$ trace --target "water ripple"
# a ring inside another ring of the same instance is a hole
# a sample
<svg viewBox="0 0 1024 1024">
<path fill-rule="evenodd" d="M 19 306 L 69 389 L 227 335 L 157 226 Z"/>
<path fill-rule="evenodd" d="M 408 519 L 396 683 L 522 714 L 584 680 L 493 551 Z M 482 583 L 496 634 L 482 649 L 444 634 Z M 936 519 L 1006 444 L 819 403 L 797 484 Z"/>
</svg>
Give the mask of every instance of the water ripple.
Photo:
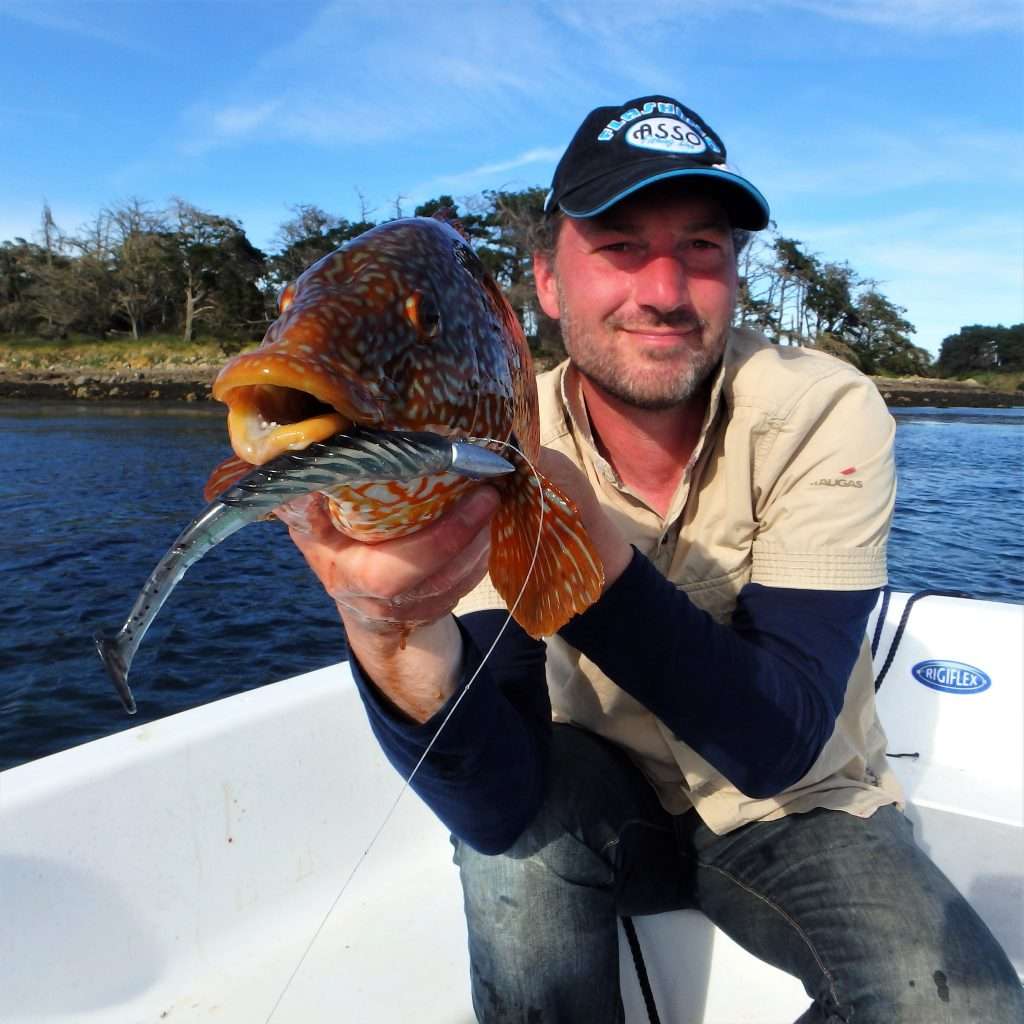
<svg viewBox="0 0 1024 1024">
<path fill-rule="evenodd" d="M 93 631 L 120 625 L 153 565 L 199 509 L 205 472 L 227 455 L 222 418 L 173 409 L 136 411 L 7 403 L 0 407 L 0 430 L 6 471 L 0 481 L 5 520 L 0 539 L 0 629 L 0 768 L 215 699 L 340 660 L 346 654 L 337 613 L 278 524 L 260 524 L 241 531 L 193 567 L 166 604 L 138 653 L 132 675 L 140 715 L 126 717 L 93 649 Z M 972 410 L 962 417 L 949 410 L 914 410 L 897 415 L 897 460 L 900 482 L 890 548 L 890 580 L 898 589 L 951 588 L 1002 600 L 1022 601 L 1024 549 L 1019 522 L 1024 444 L 1024 412 Z"/>
</svg>

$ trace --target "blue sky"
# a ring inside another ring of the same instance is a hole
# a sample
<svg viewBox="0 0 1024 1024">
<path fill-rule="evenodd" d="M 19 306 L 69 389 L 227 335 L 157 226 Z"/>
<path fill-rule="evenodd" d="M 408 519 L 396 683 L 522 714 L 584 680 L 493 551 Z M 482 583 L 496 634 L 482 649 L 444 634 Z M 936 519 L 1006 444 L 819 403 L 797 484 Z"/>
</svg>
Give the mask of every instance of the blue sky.
<svg viewBox="0 0 1024 1024">
<path fill-rule="evenodd" d="M 931 351 L 963 324 L 1024 321 L 1024 6 L 1017 0 L 688 0 L 632 2 L 418 2 L 414 0 L 351 2 L 0 0 L 0 239 L 35 236 L 44 200 L 62 228 L 72 231 L 110 204 L 136 196 L 161 206 L 173 196 L 242 221 L 254 243 L 268 250 L 292 204 L 311 203 L 357 220 L 361 195 L 376 220 L 446 191 L 461 199 L 488 189 L 547 185 L 560 152 L 588 110 L 660 91 L 695 109 L 724 137 L 731 161 L 767 195 L 779 229 L 828 260 L 846 260 L 907 310 L 919 343 Z"/>
</svg>

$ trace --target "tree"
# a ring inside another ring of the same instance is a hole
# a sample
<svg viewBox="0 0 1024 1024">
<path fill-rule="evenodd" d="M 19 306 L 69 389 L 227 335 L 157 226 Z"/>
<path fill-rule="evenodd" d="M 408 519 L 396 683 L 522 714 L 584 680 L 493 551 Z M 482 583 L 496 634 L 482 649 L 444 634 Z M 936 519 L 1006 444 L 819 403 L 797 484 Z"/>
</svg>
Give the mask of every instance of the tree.
<svg viewBox="0 0 1024 1024">
<path fill-rule="evenodd" d="M 532 256 L 544 214 L 545 188 L 533 187 L 517 191 L 485 191 L 478 202 L 477 226 L 482 239 L 476 249 L 484 265 L 502 288 L 519 317 L 534 352 L 547 360 L 560 359 L 565 355 L 559 324 L 545 315 L 538 305 L 536 298 Z"/>
<path fill-rule="evenodd" d="M 115 309 L 125 317 L 133 340 L 137 339 L 148 323 L 156 318 L 161 306 L 170 296 L 172 280 L 167 273 L 168 259 L 168 227 L 162 214 L 150 211 L 145 203 L 135 198 L 106 210 L 103 215 L 108 219 L 113 246 L 114 272 L 113 300 Z"/>
<path fill-rule="evenodd" d="M 756 235 L 748 241 L 739 257 L 738 264 L 739 278 L 735 319 L 740 326 L 754 328 L 769 337 L 774 337 L 776 328 L 775 308 L 772 299 L 773 282 L 775 275 L 774 263 L 767 255 L 763 236 Z"/>
<path fill-rule="evenodd" d="M 1017 371 L 1024 370 L 1024 323 L 1020 323 L 1001 330 L 997 337 L 997 359 L 1000 371 Z"/>
<path fill-rule="evenodd" d="M 1006 371 L 1024 369 L 1024 324 L 1018 324 L 1007 328 L 1003 326 L 987 326 L 976 324 L 962 327 L 957 334 L 948 336 L 942 342 L 937 368 L 941 375 L 948 377 L 967 374 L 977 371 L 1001 370 Z"/>
<path fill-rule="evenodd" d="M 859 283 L 856 275 L 847 263 L 830 263 L 820 264 L 816 259 L 812 264 L 805 296 L 809 320 L 812 313 L 815 321 L 808 331 L 813 337 L 825 333 L 843 336 L 848 329 L 856 327 L 856 315 L 853 292 Z"/>
<path fill-rule="evenodd" d="M 104 336 L 113 326 L 112 318 L 115 306 L 114 293 L 116 274 L 115 249 L 111 234 L 111 222 L 102 212 L 91 224 L 83 225 L 76 235 L 67 237 L 68 249 L 74 254 L 83 307 L 75 329 L 97 336 Z"/>
<path fill-rule="evenodd" d="M 805 306 L 807 289 L 817 267 L 815 258 L 803 252 L 799 241 L 782 237 L 776 237 L 774 244 L 778 285 L 776 338 L 780 341 L 784 336 L 789 343 L 801 344 L 807 336 L 805 324 Z"/>
<path fill-rule="evenodd" d="M 60 229 L 55 222 L 50 207 L 45 202 L 41 213 L 39 237 L 43 244 L 30 246 L 24 253 L 31 267 L 24 292 L 33 326 L 47 336 L 63 338 L 89 316 L 86 291 L 73 258 L 73 243 Z"/>
<path fill-rule="evenodd" d="M 76 236 L 63 234 L 44 204 L 38 243 L 22 239 L 0 243 L 0 329 L 11 332 L 42 330 L 61 335 L 74 330 L 100 335 L 126 327 L 136 339 L 149 330 L 179 330 L 186 341 L 193 337 L 199 324 L 228 340 L 253 337 L 273 315 L 273 292 L 297 278 L 311 264 L 374 226 L 364 196 L 356 189 L 362 213 L 355 223 L 308 203 L 291 207 L 292 217 L 280 225 L 270 257 L 252 246 L 239 222 L 174 199 L 168 210 L 155 211 L 137 198 L 105 210 Z M 852 362 L 869 373 L 929 373 L 930 356 L 910 340 L 915 330 L 902 310 L 845 262 L 823 260 L 800 241 L 780 235 L 774 228 L 756 235 L 740 252 L 736 323 L 758 329 L 776 343 L 814 346 Z M 536 302 L 532 255 L 543 226 L 545 189 L 536 186 L 518 191 L 493 190 L 457 201 L 446 193 L 417 205 L 416 216 L 430 216 L 442 209 L 456 210 L 459 224 L 521 320 L 533 351 L 546 359 L 564 356 L 559 325 L 544 315 Z M 1024 369 L 1024 325 L 992 327 L 972 326 L 945 340 L 939 368 L 948 373 L 993 369 Z M 395 214 L 401 214 L 401 195 L 395 201 Z"/>
<path fill-rule="evenodd" d="M 293 281 L 312 263 L 341 246 L 346 241 L 372 228 L 375 224 L 365 221 L 351 222 L 342 217 L 327 213 L 316 205 L 301 204 L 290 207 L 295 215 L 279 227 L 275 240 L 281 251 L 269 258 L 268 266 L 272 283 L 279 289 Z"/>
<path fill-rule="evenodd" d="M 31 304 L 32 292 L 39 266 L 44 263 L 44 257 L 39 247 L 19 237 L 14 240 L 0 243 L 0 329 L 12 334 L 33 331 L 37 319 Z"/>
<path fill-rule="evenodd" d="M 928 371 L 931 358 L 927 352 L 910 341 L 909 335 L 916 332 L 915 327 L 902 316 L 907 310 L 894 304 L 872 286 L 859 296 L 854 307 L 855 319 L 848 333 L 852 346 L 858 357 L 862 369 L 867 373 L 887 372 L 905 375 L 910 374 L 921 375 Z"/>
<path fill-rule="evenodd" d="M 172 207 L 173 229 L 169 236 L 169 243 L 175 254 L 179 293 L 182 297 L 180 325 L 184 342 L 192 341 L 196 320 L 204 319 L 217 325 L 221 331 L 230 334 L 251 334 L 251 324 L 265 325 L 263 302 L 257 283 L 264 270 L 266 256 L 249 242 L 240 224 L 230 218 L 205 212 L 180 199 L 175 199 Z"/>
<path fill-rule="evenodd" d="M 109 313 L 109 264 L 104 258 L 97 262 L 81 258 L 81 246 L 76 238 L 63 232 L 56 224 L 49 207 L 44 204 L 39 235 L 43 245 L 35 247 L 38 253 L 28 293 L 30 309 L 34 312 L 37 329 L 50 336 L 65 337 L 73 330 L 102 334 L 106 330 Z"/>
</svg>

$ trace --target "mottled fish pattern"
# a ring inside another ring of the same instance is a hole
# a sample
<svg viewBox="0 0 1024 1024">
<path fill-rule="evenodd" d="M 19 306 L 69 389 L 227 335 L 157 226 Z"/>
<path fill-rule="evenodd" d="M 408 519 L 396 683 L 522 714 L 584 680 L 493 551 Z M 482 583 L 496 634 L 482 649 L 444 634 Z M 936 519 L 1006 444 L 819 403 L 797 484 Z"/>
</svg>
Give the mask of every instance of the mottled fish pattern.
<svg viewBox="0 0 1024 1024">
<path fill-rule="evenodd" d="M 281 293 L 279 314 L 258 350 L 234 357 L 217 375 L 212 395 L 229 406 L 228 426 L 235 457 L 215 468 L 204 493 L 210 500 L 255 465 L 358 425 L 380 429 L 430 431 L 451 439 L 486 438 L 517 445 L 533 463 L 539 452 L 537 395 L 530 353 L 515 313 L 470 246 L 450 224 L 436 218 L 410 218 L 378 226 L 317 261 Z M 503 500 L 493 520 L 489 571 L 495 588 L 510 607 L 522 591 L 540 530 L 538 560 L 514 615 L 531 636 L 550 635 L 597 599 L 603 584 L 603 569 L 571 500 L 546 479 L 538 480 L 524 459 L 496 442 L 488 445 L 515 464 L 516 472 L 496 482 Z M 452 472 L 406 481 L 337 487 L 325 492 L 334 526 L 353 538 L 373 543 L 412 532 L 437 518 L 451 502 L 477 483 Z"/>
</svg>

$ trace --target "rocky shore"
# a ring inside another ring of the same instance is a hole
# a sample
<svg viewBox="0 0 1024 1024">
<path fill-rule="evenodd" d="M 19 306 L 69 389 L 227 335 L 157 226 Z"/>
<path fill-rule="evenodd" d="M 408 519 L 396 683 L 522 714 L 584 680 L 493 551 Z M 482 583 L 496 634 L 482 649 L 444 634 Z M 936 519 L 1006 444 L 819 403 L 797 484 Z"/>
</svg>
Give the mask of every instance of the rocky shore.
<svg viewBox="0 0 1024 1024">
<path fill-rule="evenodd" d="M 211 385 L 220 365 L 193 365 L 186 366 L 154 366 L 146 369 L 111 372 L 79 366 L 50 368 L 43 370 L 7 370 L 0 366 L 0 399 L 141 402 L 152 400 L 198 402 L 209 401 Z M 1007 408 L 1024 406 L 1024 392 L 991 391 L 972 381 L 963 382 L 920 378 L 876 378 L 874 380 L 887 404 L 893 406 Z"/>
<path fill-rule="evenodd" d="M 1024 407 L 1024 391 L 998 391 L 987 389 L 975 381 L 939 380 L 919 377 L 901 378 L 872 377 L 888 406 L 910 406 L 992 408 Z"/>
<path fill-rule="evenodd" d="M 141 402 L 151 400 L 185 401 L 190 402 L 209 401 L 212 382 L 219 368 L 215 365 L 207 366 L 193 364 L 185 367 L 171 366 L 114 372 L 81 366 L 67 367 L 53 367 L 43 370 L 6 370 L 0 367 L 0 399 L 107 401 Z"/>
</svg>

